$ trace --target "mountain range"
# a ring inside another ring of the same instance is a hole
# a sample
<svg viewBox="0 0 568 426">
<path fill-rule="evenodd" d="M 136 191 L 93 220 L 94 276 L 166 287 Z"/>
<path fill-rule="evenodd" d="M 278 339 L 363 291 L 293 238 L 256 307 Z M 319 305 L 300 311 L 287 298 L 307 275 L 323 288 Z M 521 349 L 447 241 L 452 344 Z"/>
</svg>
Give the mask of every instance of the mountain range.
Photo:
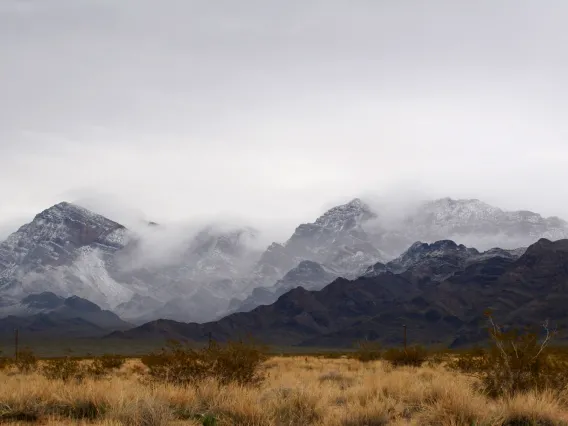
<svg viewBox="0 0 568 426">
<path fill-rule="evenodd" d="M 103 310 L 95 304 L 85 299 L 74 296 L 67 298 L 60 297 L 50 292 L 46 292 L 27 296 L 16 306 L 11 307 L 18 315 L 9 315 L 0 319 L 0 338 L 11 337 L 15 329 L 23 331 L 29 336 L 76 338 L 95 337 L 101 337 L 107 334 L 109 330 L 122 330 L 131 329 L 133 325 L 124 321 L 113 312 Z"/>
<path fill-rule="evenodd" d="M 387 345 L 402 344 L 402 326 L 407 325 L 409 338 L 412 343 L 457 347 L 479 343 L 487 339 L 487 334 L 484 330 L 484 311 L 491 308 L 497 321 L 506 326 L 520 327 L 540 324 L 549 319 L 551 326 L 565 327 L 568 323 L 565 306 L 568 299 L 568 240 L 552 241 L 543 238 L 523 251 L 494 250 L 482 253 L 447 241 L 412 246 L 400 259 L 410 260 L 403 272 L 395 273 L 388 270 L 365 275 L 355 280 L 339 278 L 321 290 L 311 291 L 298 287 L 282 295 L 272 304 L 258 307 L 249 312 L 235 313 L 217 321 L 203 324 L 158 320 L 127 331 L 113 332 L 108 338 L 147 340 L 169 338 L 194 342 L 205 341 L 210 335 L 217 340 L 237 339 L 251 335 L 265 343 L 278 346 L 339 347 L 352 347 L 357 340 L 378 341 Z"/>
<path fill-rule="evenodd" d="M 142 230 L 132 230 L 110 219 L 71 203 L 59 203 L 36 215 L 31 222 L 22 226 L 0 244 L 0 323 L 17 318 L 43 318 L 61 307 L 47 308 L 40 312 L 29 307 L 30 297 L 67 299 L 77 297 L 97 305 L 100 311 L 115 315 L 122 321 L 102 327 L 107 330 L 123 330 L 131 324 L 152 323 L 155 319 L 201 322 L 220 320 L 266 308 L 260 305 L 276 305 L 296 294 L 319 294 L 341 283 L 373 282 L 378 279 L 408 282 L 407 295 L 415 294 L 430 282 L 443 287 L 463 273 L 486 262 L 515 262 L 522 258 L 525 248 L 543 238 L 551 241 L 568 238 L 568 225 L 559 218 L 545 218 L 529 211 L 507 212 L 477 200 L 454 200 L 447 198 L 422 203 L 397 215 L 396 220 L 359 199 L 330 209 L 313 222 L 299 225 L 287 241 L 272 244 L 262 251 L 253 243 L 259 233 L 252 228 L 230 228 L 211 225 L 192 232 L 174 232 L 175 250 L 171 247 L 172 233 L 168 226 L 151 222 Z M 284 339 L 298 345 L 308 340 L 302 339 Z M 93 319 L 78 314 L 77 318 L 91 323 Z"/>
</svg>

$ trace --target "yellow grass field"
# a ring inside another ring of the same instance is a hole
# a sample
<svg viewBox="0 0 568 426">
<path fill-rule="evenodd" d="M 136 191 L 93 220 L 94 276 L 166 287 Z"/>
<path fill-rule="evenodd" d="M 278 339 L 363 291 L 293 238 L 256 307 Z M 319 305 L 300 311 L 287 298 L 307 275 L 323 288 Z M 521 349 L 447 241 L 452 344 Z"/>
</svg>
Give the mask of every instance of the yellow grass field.
<svg viewBox="0 0 568 426">
<path fill-rule="evenodd" d="M 510 399 L 490 400 L 475 390 L 475 379 L 445 370 L 443 366 L 413 368 L 407 367 L 394 368 L 380 361 L 364 363 L 349 358 L 329 359 L 310 357 L 274 357 L 264 364 L 269 376 L 258 388 L 245 388 L 233 385 L 222 387 L 213 382 L 206 382 L 198 387 L 179 387 L 149 382 L 140 360 L 130 360 L 110 377 L 99 380 L 87 379 L 82 382 L 67 382 L 47 379 L 38 373 L 21 374 L 9 369 L 0 372 L 0 422 L 14 424 L 67 425 L 73 424 L 149 426 L 170 425 L 200 425 L 285 426 L 322 425 L 336 426 L 425 425 L 568 425 L 568 396 L 557 398 L 546 392 L 519 395 Z"/>
</svg>

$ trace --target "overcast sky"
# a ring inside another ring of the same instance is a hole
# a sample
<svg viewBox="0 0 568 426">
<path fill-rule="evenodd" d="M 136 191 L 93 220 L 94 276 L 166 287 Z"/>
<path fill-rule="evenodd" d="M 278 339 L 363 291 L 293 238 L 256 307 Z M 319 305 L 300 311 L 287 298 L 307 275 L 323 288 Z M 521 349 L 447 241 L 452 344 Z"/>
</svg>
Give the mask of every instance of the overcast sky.
<svg viewBox="0 0 568 426">
<path fill-rule="evenodd" d="M 7 227 L 60 201 L 89 199 L 141 211 L 150 219 L 165 222 L 212 215 L 231 215 L 290 229 L 298 223 L 312 220 L 327 206 L 363 194 L 409 194 L 426 198 L 443 196 L 477 198 L 507 209 L 523 208 L 568 218 L 568 30 L 568 3 L 564 0 L 391 1 L 367 0 L 238 0 L 1 0 L 0 11 L 0 223 Z"/>
</svg>

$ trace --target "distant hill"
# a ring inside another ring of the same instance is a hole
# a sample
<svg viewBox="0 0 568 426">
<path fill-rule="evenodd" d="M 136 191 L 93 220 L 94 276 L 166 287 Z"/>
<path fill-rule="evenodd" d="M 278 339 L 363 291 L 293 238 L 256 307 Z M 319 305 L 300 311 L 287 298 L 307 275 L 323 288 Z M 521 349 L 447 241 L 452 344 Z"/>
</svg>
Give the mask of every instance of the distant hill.
<svg viewBox="0 0 568 426">
<path fill-rule="evenodd" d="M 63 337 L 67 338 L 82 337 L 95 337 L 104 335 L 115 330 L 124 330 L 132 328 L 132 324 L 125 322 L 112 312 L 103 310 L 95 304 L 87 300 L 74 296 L 67 298 L 63 298 L 48 292 L 28 296 L 22 300 L 22 307 L 17 311 L 21 314 L 26 311 L 28 315 L 20 316 L 11 315 L 0 319 L 0 337 L 4 338 L 13 335 L 15 328 L 29 336 L 45 338 L 52 337 Z"/>
</svg>

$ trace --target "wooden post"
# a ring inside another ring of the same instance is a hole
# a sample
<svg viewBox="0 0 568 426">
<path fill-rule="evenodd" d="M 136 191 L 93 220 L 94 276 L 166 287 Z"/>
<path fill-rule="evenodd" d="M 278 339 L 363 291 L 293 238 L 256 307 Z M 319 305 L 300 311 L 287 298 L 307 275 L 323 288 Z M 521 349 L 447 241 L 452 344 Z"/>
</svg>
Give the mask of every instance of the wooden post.
<svg viewBox="0 0 568 426">
<path fill-rule="evenodd" d="M 406 353 L 407 347 L 407 327 L 405 323 L 403 326 L 403 333 L 404 349 Z"/>
<path fill-rule="evenodd" d="M 18 356 L 19 350 L 18 351 L 19 339 L 19 331 L 17 328 L 14 331 L 14 335 L 15 351 L 14 353 L 16 362 L 18 360 Z"/>
</svg>

